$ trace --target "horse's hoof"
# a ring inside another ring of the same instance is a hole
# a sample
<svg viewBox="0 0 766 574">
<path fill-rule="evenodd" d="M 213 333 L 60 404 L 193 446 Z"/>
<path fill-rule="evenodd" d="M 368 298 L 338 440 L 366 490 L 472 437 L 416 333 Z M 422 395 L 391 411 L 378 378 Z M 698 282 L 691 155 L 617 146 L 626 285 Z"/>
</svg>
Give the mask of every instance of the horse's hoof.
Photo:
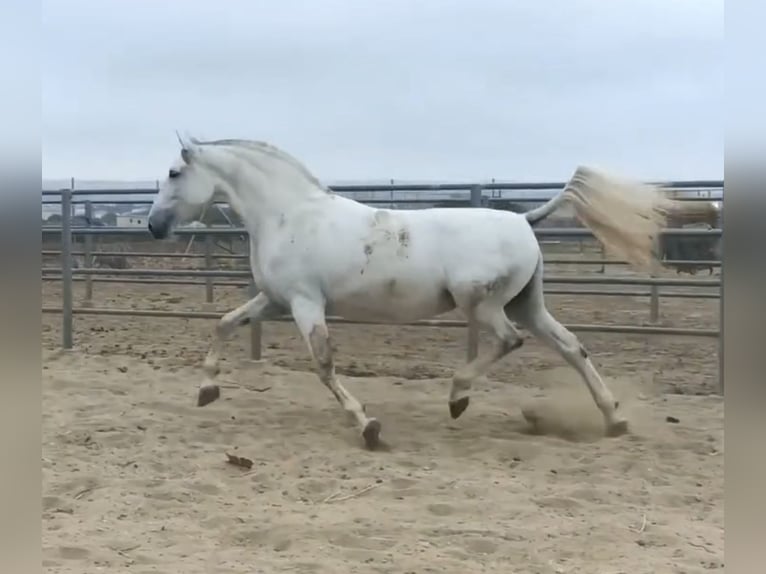
<svg viewBox="0 0 766 574">
<path fill-rule="evenodd" d="M 371 450 L 375 450 L 380 444 L 380 439 L 379 437 L 382 426 L 380 422 L 373 418 L 368 421 L 362 433 L 366 447 Z"/>
<path fill-rule="evenodd" d="M 466 396 L 454 401 L 449 401 L 449 408 L 452 419 L 456 419 L 466 410 L 468 406 L 470 401 L 470 397 Z"/>
<path fill-rule="evenodd" d="M 207 385 L 200 387 L 198 394 L 198 401 L 197 406 L 202 407 L 217 400 L 220 396 L 220 389 L 218 385 Z"/>
<path fill-rule="evenodd" d="M 607 425 L 606 432 L 606 437 L 617 437 L 623 435 L 627 433 L 629 429 L 629 425 L 627 420 L 618 420 Z"/>
</svg>

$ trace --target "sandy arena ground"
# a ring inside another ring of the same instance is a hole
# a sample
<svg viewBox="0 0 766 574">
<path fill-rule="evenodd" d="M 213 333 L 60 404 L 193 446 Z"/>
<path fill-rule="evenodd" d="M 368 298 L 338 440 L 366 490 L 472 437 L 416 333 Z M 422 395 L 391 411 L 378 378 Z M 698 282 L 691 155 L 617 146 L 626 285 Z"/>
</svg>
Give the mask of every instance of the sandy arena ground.
<svg viewBox="0 0 766 574">
<path fill-rule="evenodd" d="M 43 315 L 43 547 L 45 572 L 162 574 L 261 573 L 337 574 L 354 573 L 651 574 L 723 571 L 723 401 L 711 394 L 717 383 L 717 340 L 705 339 L 584 334 L 579 336 L 631 419 L 631 434 L 617 439 L 601 438 L 601 417 L 577 375 L 558 356 L 533 340 L 489 371 L 488 379 L 475 385 L 471 406 L 457 422 L 449 418 L 446 401 L 451 373 L 465 356 L 465 330 L 380 326 L 333 326 L 339 372 L 350 389 L 382 423 L 388 451 L 368 452 L 333 397 L 316 379 L 305 347 L 291 323 L 264 326 L 264 364 L 248 363 L 248 328 L 243 328 L 228 345 L 221 376 L 223 399 L 204 408 L 194 406 L 202 363 L 213 321 L 75 316 L 75 352 L 58 352 L 60 316 Z M 649 319 L 646 298 L 549 296 L 549 307 L 563 322 L 639 324 Z M 95 307 L 201 309 L 204 287 L 95 285 Z M 665 324 L 716 328 L 716 300 L 662 300 L 662 319 Z M 244 290 L 216 288 L 216 310 L 225 311 L 244 301 Z M 545 419 L 539 434 L 532 434 L 519 410 L 533 403 Z M 59 284 L 44 283 L 44 304 L 60 305 Z M 250 472 L 225 463 L 227 452 L 254 460 Z M 82 299 L 82 284 L 76 285 L 76 302 Z"/>
</svg>

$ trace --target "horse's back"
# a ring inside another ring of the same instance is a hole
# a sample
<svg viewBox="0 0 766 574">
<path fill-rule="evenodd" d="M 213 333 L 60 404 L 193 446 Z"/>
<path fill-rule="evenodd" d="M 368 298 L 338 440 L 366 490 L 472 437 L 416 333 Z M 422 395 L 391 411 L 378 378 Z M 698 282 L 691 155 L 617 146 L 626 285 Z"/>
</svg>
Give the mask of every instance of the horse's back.
<svg viewBox="0 0 766 574">
<path fill-rule="evenodd" d="M 371 275 L 378 273 L 384 276 L 396 273 L 437 276 L 456 279 L 464 273 L 474 277 L 491 276 L 501 273 L 508 273 L 517 268 L 535 268 L 540 248 L 533 230 L 522 214 L 483 208 L 431 208 L 420 210 L 399 210 L 377 209 L 368 213 L 369 221 L 348 223 L 347 246 L 339 249 L 362 250 Z"/>
</svg>

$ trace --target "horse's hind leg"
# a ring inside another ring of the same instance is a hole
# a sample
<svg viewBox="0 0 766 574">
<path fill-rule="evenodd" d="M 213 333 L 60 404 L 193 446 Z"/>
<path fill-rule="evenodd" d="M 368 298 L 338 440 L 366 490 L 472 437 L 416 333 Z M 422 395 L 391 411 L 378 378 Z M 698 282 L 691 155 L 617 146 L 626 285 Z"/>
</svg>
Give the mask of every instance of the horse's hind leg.
<svg viewBox="0 0 766 574">
<path fill-rule="evenodd" d="M 546 309 L 543 298 L 542 277 L 542 267 L 540 266 L 535 276 L 519 297 L 507 305 L 506 310 L 510 316 L 560 354 L 582 377 L 605 420 L 607 436 L 618 436 L 628 431 L 628 422 L 617 412 L 618 404 L 594 367 L 585 349 L 576 336 L 555 319 Z"/>
<path fill-rule="evenodd" d="M 455 419 L 459 417 L 469 405 L 469 394 L 473 381 L 484 374 L 491 365 L 512 351 L 522 346 L 523 338 L 510 321 L 503 310 L 503 304 L 492 300 L 485 300 L 475 306 L 471 315 L 479 324 L 487 328 L 495 335 L 496 341 L 492 348 L 487 351 L 457 370 L 453 377 L 449 399 L 449 408 L 451 417 Z"/>
<path fill-rule="evenodd" d="M 368 418 L 361 403 L 337 380 L 332 349 L 323 305 L 306 298 L 298 298 L 291 303 L 291 309 L 294 320 L 308 346 L 310 351 L 318 366 L 320 380 L 333 394 L 344 410 L 355 419 L 367 447 L 373 449 L 379 445 L 380 423 L 374 418 Z"/>
<path fill-rule="evenodd" d="M 216 325 L 214 337 L 203 364 L 203 369 L 206 376 L 198 391 L 198 406 L 204 406 L 220 398 L 220 388 L 213 380 L 220 373 L 219 356 L 222 350 L 223 344 L 231 335 L 237 327 L 248 323 L 261 321 L 272 316 L 280 315 L 281 308 L 271 302 L 264 293 L 260 293 L 242 305 L 224 315 Z"/>
</svg>

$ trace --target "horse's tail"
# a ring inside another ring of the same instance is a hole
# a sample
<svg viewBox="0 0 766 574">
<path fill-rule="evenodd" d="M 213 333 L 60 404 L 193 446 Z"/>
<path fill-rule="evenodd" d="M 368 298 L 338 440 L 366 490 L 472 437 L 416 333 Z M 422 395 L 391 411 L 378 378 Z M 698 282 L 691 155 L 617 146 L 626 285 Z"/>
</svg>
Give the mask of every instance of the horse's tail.
<svg viewBox="0 0 766 574">
<path fill-rule="evenodd" d="M 527 220 L 532 226 L 546 218 L 565 202 L 566 199 L 563 191 L 562 191 L 543 205 L 525 212 L 524 215 Z"/>
<path fill-rule="evenodd" d="M 544 219 L 564 203 L 570 204 L 578 218 L 608 250 L 639 268 L 656 268 L 658 261 L 657 254 L 658 238 L 670 212 L 684 209 L 683 202 L 670 200 L 655 186 L 622 180 L 580 165 L 561 193 L 542 205 L 525 213 L 526 220 L 532 225 Z"/>
</svg>

